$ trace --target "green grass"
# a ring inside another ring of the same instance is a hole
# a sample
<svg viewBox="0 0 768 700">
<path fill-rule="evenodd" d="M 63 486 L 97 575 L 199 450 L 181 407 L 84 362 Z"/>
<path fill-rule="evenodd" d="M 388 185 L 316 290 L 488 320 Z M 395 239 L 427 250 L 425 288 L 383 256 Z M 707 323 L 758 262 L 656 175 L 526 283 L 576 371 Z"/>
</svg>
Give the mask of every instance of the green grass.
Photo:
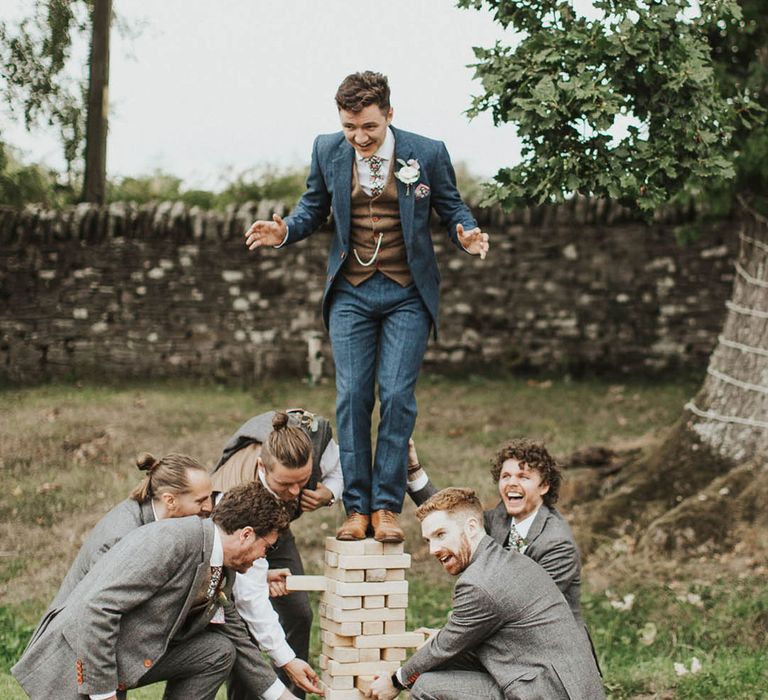
<svg viewBox="0 0 768 700">
<path fill-rule="evenodd" d="M 11 700 L 25 696 L 7 672 L 57 587 L 84 536 L 107 509 L 126 496 L 140 476 L 131 461 L 138 452 L 185 452 L 212 466 L 228 436 L 249 416 L 277 407 L 300 405 L 328 416 L 334 415 L 334 391 L 331 385 L 312 387 L 288 381 L 266 383 L 253 392 L 181 383 L 64 386 L 0 389 L 0 473 L 5 487 L 0 491 L 0 596 L 0 697 Z M 764 576 L 723 577 L 714 564 L 704 567 L 681 567 L 675 576 L 648 568 L 634 574 L 607 568 L 593 586 L 587 570 L 582 603 L 612 699 L 637 698 L 760 698 L 757 688 L 766 687 L 768 593 Z M 424 376 L 418 390 L 419 416 L 415 435 L 421 460 L 438 485 L 472 485 L 490 507 L 498 497 L 488 475 L 489 459 L 502 439 L 523 435 L 543 438 L 554 453 L 564 457 L 577 448 L 598 444 L 624 445 L 670 425 L 698 384 L 694 379 L 651 383 L 635 380 L 618 383 L 597 380 L 540 382 L 516 378 L 465 377 L 461 379 Z M 403 518 L 413 559 L 407 627 L 440 627 L 448 610 L 453 581 L 426 555 L 410 505 L 407 501 Z M 321 572 L 324 538 L 332 534 L 343 515 L 336 507 L 303 517 L 295 526 L 308 573 Z M 636 598 L 631 610 L 617 611 L 602 590 L 610 584 L 613 600 L 632 592 Z M 689 664 L 694 656 L 702 661 L 701 673 L 677 677 L 673 662 Z M 161 697 L 160 686 L 131 692 L 131 697 L 148 700 Z M 656 627 L 653 642 L 644 645 L 640 633 Z M 315 624 L 311 649 L 315 659 L 320 647 Z M 700 607 L 679 597 L 700 596 Z"/>
</svg>

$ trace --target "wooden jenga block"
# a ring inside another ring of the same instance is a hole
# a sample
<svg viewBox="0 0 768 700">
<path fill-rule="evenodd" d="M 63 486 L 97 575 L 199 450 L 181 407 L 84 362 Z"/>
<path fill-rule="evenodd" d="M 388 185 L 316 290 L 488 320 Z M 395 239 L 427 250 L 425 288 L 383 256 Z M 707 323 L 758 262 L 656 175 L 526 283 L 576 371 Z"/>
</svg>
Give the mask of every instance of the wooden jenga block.
<svg viewBox="0 0 768 700">
<path fill-rule="evenodd" d="M 365 554 L 365 543 L 369 540 L 346 541 L 337 540 L 335 537 L 326 537 L 325 544 L 325 551 L 335 552 L 339 554 L 343 554 L 360 555 Z M 368 538 L 373 542 L 376 542 L 372 538 Z"/>
<path fill-rule="evenodd" d="M 356 583 L 363 582 L 365 578 L 365 570 L 346 570 L 326 565 L 324 568 L 324 574 L 326 578 L 332 579 L 338 581 Z M 331 590 L 329 585 L 326 590 Z"/>
<path fill-rule="evenodd" d="M 325 696 L 325 700 L 366 700 L 364 693 L 356 689 L 343 689 L 339 690 L 335 689 L 327 689 Z"/>
<path fill-rule="evenodd" d="M 368 609 L 362 608 L 346 610 L 341 610 L 321 603 L 320 610 L 321 615 L 325 615 L 329 619 L 339 623 L 348 622 L 388 621 L 401 620 L 405 620 L 406 614 L 406 609 L 389 609 L 385 608 L 375 609 Z"/>
<path fill-rule="evenodd" d="M 401 665 L 397 662 L 385 662 L 381 661 L 371 662 L 362 662 L 345 664 L 332 660 L 327 660 L 328 670 L 331 676 L 343 676 L 376 675 L 385 672 L 393 673 Z"/>
<path fill-rule="evenodd" d="M 359 690 L 364 693 L 368 691 L 374 679 L 374 676 L 367 676 L 363 675 L 359 676 L 355 679 L 355 687 Z"/>
<path fill-rule="evenodd" d="M 408 593 L 408 581 L 397 581 L 377 583 L 361 582 L 348 582 L 333 580 L 329 580 L 327 590 L 337 595 L 344 596 L 388 595 L 404 594 Z"/>
<path fill-rule="evenodd" d="M 333 647 L 349 647 L 353 646 L 354 638 L 353 636 L 342 636 L 321 628 L 320 635 L 321 641 Z"/>
<path fill-rule="evenodd" d="M 318 657 L 318 666 L 323 670 L 327 670 L 329 661 L 328 657 L 323 654 L 319 654 Z"/>
<path fill-rule="evenodd" d="M 417 647 L 423 643 L 425 638 L 424 634 L 420 632 L 407 632 L 398 634 L 384 634 L 376 636 L 358 636 L 353 639 L 353 645 L 358 648 L 413 648 Z"/>
<path fill-rule="evenodd" d="M 326 643 L 323 643 L 321 649 L 322 654 L 329 658 L 345 663 L 357 662 L 361 660 L 361 650 L 350 646 L 344 646 L 334 647 Z"/>
<path fill-rule="evenodd" d="M 384 544 L 373 539 L 369 538 L 364 541 L 364 555 L 380 555 L 384 554 Z"/>
<path fill-rule="evenodd" d="M 340 609 L 357 609 L 363 606 L 364 597 L 360 596 L 351 596 L 343 597 L 329 592 L 325 592 L 321 600 L 327 603 L 327 604 Z"/>
<path fill-rule="evenodd" d="M 398 595 L 390 595 L 386 597 L 386 606 L 390 608 L 408 608 L 408 596 L 400 594 Z"/>
<path fill-rule="evenodd" d="M 338 555 L 338 567 L 341 569 L 370 569 L 381 568 L 385 569 L 396 568 L 401 568 L 403 569 L 411 567 L 411 558 L 409 554 L 396 554 L 392 555 Z"/>
<path fill-rule="evenodd" d="M 332 567 L 338 567 L 339 554 L 335 552 L 330 551 L 326 551 L 324 558 L 325 563 Z"/>
<path fill-rule="evenodd" d="M 366 596 L 362 598 L 362 607 L 369 609 L 375 609 L 382 608 L 386 606 L 386 596 Z M 341 600 L 346 600 L 336 596 L 335 597 Z M 407 600 L 406 602 L 406 608 L 407 606 Z"/>
<path fill-rule="evenodd" d="M 381 621 L 365 621 L 361 623 L 339 623 L 342 624 L 362 624 L 362 635 L 374 635 L 383 634 L 385 627 L 385 623 Z M 406 623 L 402 622 L 403 626 Z"/>
<path fill-rule="evenodd" d="M 399 634 L 405 632 L 405 620 L 388 620 L 383 623 L 384 629 L 384 634 Z"/>
<path fill-rule="evenodd" d="M 407 651 L 403 648 L 387 648 L 381 650 L 381 659 L 385 661 L 396 661 L 401 662 L 405 660 L 407 656 Z M 360 661 L 363 660 L 361 655 Z"/>
<path fill-rule="evenodd" d="M 381 660 L 381 650 L 372 648 L 370 649 L 365 648 L 363 649 L 356 649 L 359 653 L 359 662 L 373 662 Z"/>
<path fill-rule="evenodd" d="M 326 671 L 322 671 L 320 677 L 321 683 L 328 688 L 340 690 L 345 690 L 354 688 L 355 682 L 355 676 L 332 676 Z"/>
<path fill-rule="evenodd" d="M 387 569 L 383 568 L 376 568 L 374 569 L 366 569 L 365 574 L 365 581 L 370 582 L 383 582 L 387 580 Z"/>
<path fill-rule="evenodd" d="M 402 554 L 404 551 L 404 543 L 383 543 L 383 554 L 387 555 Z"/>
<path fill-rule="evenodd" d="M 287 575 L 286 580 L 286 586 L 289 591 L 326 591 L 326 580 L 324 576 Z"/>
<path fill-rule="evenodd" d="M 405 569 L 391 569 L 386 571 L 385 581 L 401 581 L 405 580 Z"/>
<path fill-rule="evenodd" d="M 320 622 L 320 628 L 327 631 L 332 632 L 341 636 L 349 636 L 353 637 L 362 634 L 362 622 L 335 622 L 321 615 Z M 383 623 L 379 623 L 383 626 Z"/>
</svg>

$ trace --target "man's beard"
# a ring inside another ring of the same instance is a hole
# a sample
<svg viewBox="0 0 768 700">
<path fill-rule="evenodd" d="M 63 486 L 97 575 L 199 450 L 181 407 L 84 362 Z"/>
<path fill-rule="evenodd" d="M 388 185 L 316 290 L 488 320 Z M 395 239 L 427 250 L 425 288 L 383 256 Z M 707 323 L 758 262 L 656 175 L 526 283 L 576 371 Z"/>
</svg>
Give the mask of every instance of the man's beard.
<svg viewBox="0 0 768 700">
<path fill-rule="evenodd" d="M 448 573 L 455 576 L 463 572 L 469 565 L 471 561 L 471 546 L 467 536 L 462 533 L 460 537 L 460 543 L 458 551 L 453 551 L 449 550 L 446 552 L 453 558 L 446 563 L 440 562 Z"/>
</svg>

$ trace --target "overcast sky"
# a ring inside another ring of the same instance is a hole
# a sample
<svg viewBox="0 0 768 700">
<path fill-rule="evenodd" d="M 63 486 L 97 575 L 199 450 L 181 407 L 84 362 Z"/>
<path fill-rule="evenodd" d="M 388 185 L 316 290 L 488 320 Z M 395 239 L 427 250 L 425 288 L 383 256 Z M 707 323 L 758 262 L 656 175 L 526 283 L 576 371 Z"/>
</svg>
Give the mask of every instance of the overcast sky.
<svg viewBox="0 0 768 700">
<path fill-rule="evenodd" d="M 463 113 L 481 88 L 468 65 L 474 61 L 472 46 L 490 46 L 498 39 L 511 40 L 486 12 L 456 9 L 452 0 L 360 0 L 354 2 L 335 0 L 114 0 L 114 10 L 134 27 L 142 27 L 138 36 L 127 41 L 114 31 L 111 58 L 108 176 L 145 175 L 158 168 L 182 177 L 187 185 L 212 187 L 253 166 L 268 163 L 286 167 L 308 163 L 315 134 L 339 130 L 333 95 L 342 78 L 353 71 L 372 69 L 389 75 L 396 126 L 444 140 L 455 162 L 464 161 L 475 175 L 491 176 L 499 167 L 516 163 L 520 150 L 512 126 L 493 127 L 489 114 L 470 121 Z M 22 148 L 27 158 L 64 169 L 56 138 L 41 129 L 29 134 L 12 122 L 3 129 L 5 140 Z M 22 0 L 3 0 L 0 15 L 6 18 L 29 2 Z"/>
</svg>

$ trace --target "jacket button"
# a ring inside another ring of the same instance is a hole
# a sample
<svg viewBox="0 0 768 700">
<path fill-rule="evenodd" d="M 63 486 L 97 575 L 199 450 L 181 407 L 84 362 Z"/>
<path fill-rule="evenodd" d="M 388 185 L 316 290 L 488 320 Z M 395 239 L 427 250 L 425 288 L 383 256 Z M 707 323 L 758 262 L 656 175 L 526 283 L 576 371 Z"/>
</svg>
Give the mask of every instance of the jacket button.
<svg viewBox="0 0 768 700">
<path fill-rule="evenodd" d="M 124 683 L 118 683 L 117 688 L 118 691 L 122 691 L 126 690 L 126 684 Z"/>
<path fill-rule="evenodd" d="M 378 222 L 380 221 L 380 217 L 378 216 L 373 216 L 372 219 L 373 222 Z"/>
<path fill-rule="evenodd" d="M 143 662 L 143 664 L 145 668 L 149 668 L 151 667 L 153 662 L 152 661 L 151 659 L 145 659 Z"/>
</svg>

